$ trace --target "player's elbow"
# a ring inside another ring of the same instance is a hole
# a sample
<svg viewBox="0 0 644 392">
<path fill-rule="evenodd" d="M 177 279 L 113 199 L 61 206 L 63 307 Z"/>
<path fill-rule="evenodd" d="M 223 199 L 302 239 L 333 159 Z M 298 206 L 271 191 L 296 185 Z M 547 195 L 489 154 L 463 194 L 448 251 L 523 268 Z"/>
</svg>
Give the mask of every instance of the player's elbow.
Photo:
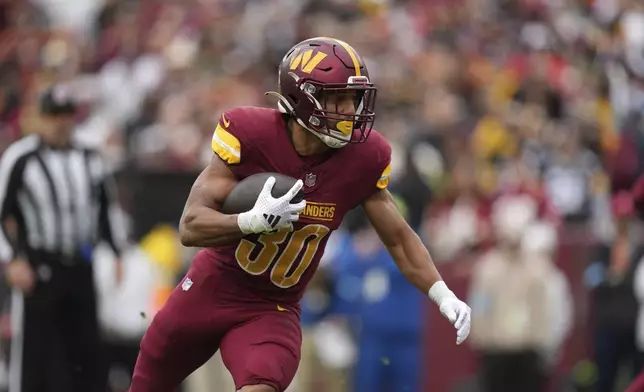
<svg viewBox="0 0 644 392">
<path fill-rule="evenodd" d="M 410 262 L 409 258 L 402 244 L 395 244 L 397 245 L 387 246 L 388 251 L 392 257 L 399 271 L 407 278 L 415 273 L 414 265 Z"/>
<path fill-rule="evenodd" d="M 221 214 L 211 209 L 198 209 L 194 210 L 187 208 L 184 212 L 179 225 L 179 237 L 182 244 L 187 247 L 215 247 L 229 243 L 242 237 L 243 235 L 239 228 L 236 215 L 227 215 Z"/>
<path fill-rule="evenodd" d="M 391 227 L 388 227 L 384 235 L 379 236 L 387 248 L 399 248 L 403 250 L 409 246 L 409 244 L 413 244 L 418 241 L 420 241 L 420 239 L 411 227 L 405 224 L 395 226 Z"/>
<path fill-rule="evenodd" d="M 427 250 L 418 236 L 410 227 L 402 227 L 396 234 L 389 243 L 386 243 L 387 248 L 395 261 L 400 272 L 408 279 L 415 277 L 422 273 L 425 267 L 424 263 L 418 263 L 418 254 L 427 253 Z"/>
<path fill-rule="evenodd" d="M 179 235 L 182 246 L 191 247 L 197 246 L 197 241 L 198 243 L 196 236 L 191 232 L 182 224 L 183 225 L 180 225 Z"/>
<path fill-rule="evenodd" d="M 182 245 L 186 247 L 193 247 L 197 246 L 197 242 L 195 238 L 187 233 L 180 233 L 180 240 Z"/>
<path fill-rule="evenodd" d="M 198 246 L 199 240 L 194 227 L 194 223 L 196 216 L 189 211 L 191 210 L 186 210 L 183 215 L 180 221 L 179 230 L 179 234 L 180 240 L 183 246 L 189 247 Z"/>
</svg>

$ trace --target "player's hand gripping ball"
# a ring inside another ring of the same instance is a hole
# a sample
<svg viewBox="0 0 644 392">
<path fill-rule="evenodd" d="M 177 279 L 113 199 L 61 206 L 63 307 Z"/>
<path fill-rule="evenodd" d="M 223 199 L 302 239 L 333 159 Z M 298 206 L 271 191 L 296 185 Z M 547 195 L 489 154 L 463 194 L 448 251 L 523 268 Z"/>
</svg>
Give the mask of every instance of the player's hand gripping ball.
<svg viewBox="0 0 644 392">
<path fill-rule="evenodd" d="M 292 228 L 292 223 L 299 219 L 299 214 L 305 207 L 307 203 L 303 200 L 302 181 L 279 173 L 259 173 L 246 178 L 236 185 L 227 197 L 222 206 L 221 211 L 226 214 L 238 214 L 238 224 L 244 234 L 271 232 L 283 228 Z"/>
</svg>

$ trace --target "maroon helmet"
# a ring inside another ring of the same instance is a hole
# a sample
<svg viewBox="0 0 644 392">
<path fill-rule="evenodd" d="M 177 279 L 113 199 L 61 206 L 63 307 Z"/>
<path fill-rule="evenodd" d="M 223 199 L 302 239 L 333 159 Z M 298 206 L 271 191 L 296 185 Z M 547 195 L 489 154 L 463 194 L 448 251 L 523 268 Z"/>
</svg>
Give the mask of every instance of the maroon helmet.
<svg viewBox="0 0 644 392">
<path fill-rule="evenodd" d="M 336 39 L 324 37 L 318 37 L 303 41 L 295 45 L 284 57 L 278 71 L 279 91 L 266 93 L 279 98 L 278 108 L 283 112 L 294 116 L 299 124 L 312 132 L 328 145 L 334 148 L 342 147 L 348 143 L 360 143 L 366 140 L 374 124 L 375 112 L 376 87 L 371 83 L 366 66 L 358 53 L 346 43 Z M 342 113 L 338 107 L 337 102 L 333 106 L 333 94 L 353 94 L 355 114 Z"/>
</svg>

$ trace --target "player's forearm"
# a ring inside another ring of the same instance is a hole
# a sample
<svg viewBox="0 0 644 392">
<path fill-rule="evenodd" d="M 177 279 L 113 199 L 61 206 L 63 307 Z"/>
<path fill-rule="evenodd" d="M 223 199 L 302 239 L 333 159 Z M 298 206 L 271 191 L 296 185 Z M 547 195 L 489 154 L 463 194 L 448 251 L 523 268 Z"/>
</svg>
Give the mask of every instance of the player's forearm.
<svg viewBox="0 0 644 392">
<path fill-rule="evenodd" d="M 402 231 L 398 237 L 400 239 L 387 247 L 401 272 L 407 280 L 424 293 L 427 294 L 434 284 L 442 279 L 433 262 L 426 248 L 418 236 L 410 229 Z"/>
<path fill-rule="evenodd" d="M 240 230 L 237 219 L 237 215 L 227 215 L 206 207 L 199 208 L 187 208 L 182 217 L 180 225 L 180 235 L 181 241 L 184 246 L 197 247 L 210 247 L 222 245 L 231 242 L 240 238 L 244 235 Z"/>
</svg>

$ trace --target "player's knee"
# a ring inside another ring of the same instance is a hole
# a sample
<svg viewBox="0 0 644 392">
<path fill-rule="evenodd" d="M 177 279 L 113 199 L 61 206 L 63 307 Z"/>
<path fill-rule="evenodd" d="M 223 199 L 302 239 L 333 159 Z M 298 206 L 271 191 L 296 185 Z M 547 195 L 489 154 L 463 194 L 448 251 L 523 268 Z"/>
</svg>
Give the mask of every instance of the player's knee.
<svg viewBox="0 0 644 392">
<path fill-rule="evenodd" d="M 249 385 L 243 387 L 236 392 L 278 392 L 276 389 L 270 386 L 266 385 Z"/>
</svg>

